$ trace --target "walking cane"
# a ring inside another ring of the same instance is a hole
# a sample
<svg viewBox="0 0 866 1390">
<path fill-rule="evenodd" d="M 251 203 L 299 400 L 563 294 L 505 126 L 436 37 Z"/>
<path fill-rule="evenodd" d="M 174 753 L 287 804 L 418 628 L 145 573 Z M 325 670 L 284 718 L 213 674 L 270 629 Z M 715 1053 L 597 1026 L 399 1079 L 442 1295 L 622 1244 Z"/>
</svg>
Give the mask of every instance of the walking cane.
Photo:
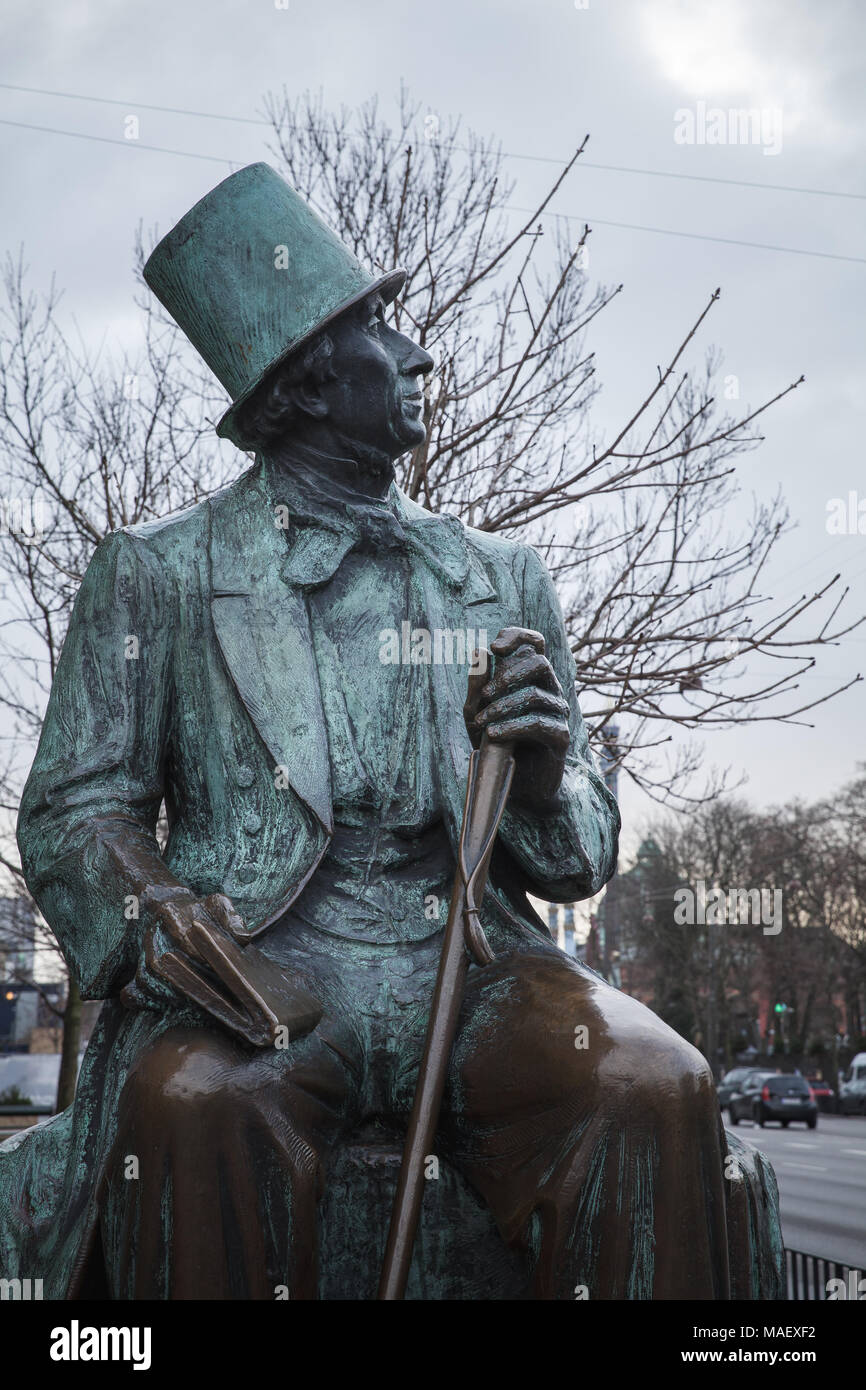
<svg viewBox="0 0 866 1390">
<path fill-rule="evenodd" d="M 404 1297 L 420 1213 L 424 1187 L 424 1162 L 432 1149 L 470 958 L 482 965 L 494 960 L 493 954 L 480 923 L 479 914 L 496 834 L 504 811 L 514 769 L 511 743 L 491 743 L 484 733 L 479 749 L 471 754 L 456 873 L 419 1076 L 401 1166 L 377 1299 L 396 1302 Z"/>
</svg>

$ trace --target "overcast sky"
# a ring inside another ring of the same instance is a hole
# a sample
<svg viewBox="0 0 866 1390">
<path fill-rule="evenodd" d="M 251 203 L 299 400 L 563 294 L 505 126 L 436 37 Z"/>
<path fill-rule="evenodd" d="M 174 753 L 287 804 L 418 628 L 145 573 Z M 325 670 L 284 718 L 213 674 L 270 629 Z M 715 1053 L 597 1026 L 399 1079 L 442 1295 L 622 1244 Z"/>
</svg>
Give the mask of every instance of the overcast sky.
<svg viewBox="0 0 866 1390">
<path fill-rule="evenodd" d="M 827 501 L 856 489 L 866 499 L 864 459 L 864 114 L 865 6 L 844 0 L 687 0 L 453 0 L 423 3 L 275 0 L 154 0 L 122 5 L 114 0 L 4 0 L 1 81 L 41 93 L 0 89 L 0 121 L 52 128 L 53 133 L 0 124 L 4 249 L 23 247 L 37 283 L 56 274 L 66 305 L 90 340 L 126 341 L 134 328 L 132 244 L 137 223 L 167 229 L 231 168 L 266 156 L 264 125 L 147 110 L 149 104 L 250 119 L 268 89 L 321 90 L 329 105 L 354 104 L 377 92 L 386 111 L 392 109 L 402 78 L 429 112 L 461 116 L 468 125 L 501 141 L 517 184 L 514 204 L 527 205 L 554 167 L 519 155 L 566 158 L 587 131 L 591 162 L 754 183 L 758 188 L 579 167 L 555 207 L 591 222 L 591 276 L 626 287 L 592 336 L 605 393 L 596 413 L 599 430 L 616 424 L 716 286 L 723 291 L 703 344 L 716 343 L 739 382 L 741 403 L 757 404 L 805 372 L 806 384 L 765 419 L 766 442 L 742 464 L 747 491 L 767 498 L 781 485 L 799 529 L 780 545 L 770 590 L 793 597 L 840 570 L 851 581 L 855 608 L 866 610 L 866 536 L 828 536 Z M 861 686 L 816 714 L 812 731 L 766 725 L 718 734 L 706 744 L 709 761 L 749 771 L 748 794 L 759 803 L 830 793 L 864 757 L 866 697 Z M 768 112 L 763 144 L 680 143 L 686 109 L 699 125 L 705 108 L 759 107 Z M 827 689 L 866 665 L 866 632 L 824 656 L 805 689 Z M 624 791 L 631 843 L 647 803 Z M 124 140 L 124 119 L 139 118 L 139 142 Z M 47 92 L 104 99 L 71 101 Z M 147 150 L 149 144 L 198 157 Z"/>
</svg>

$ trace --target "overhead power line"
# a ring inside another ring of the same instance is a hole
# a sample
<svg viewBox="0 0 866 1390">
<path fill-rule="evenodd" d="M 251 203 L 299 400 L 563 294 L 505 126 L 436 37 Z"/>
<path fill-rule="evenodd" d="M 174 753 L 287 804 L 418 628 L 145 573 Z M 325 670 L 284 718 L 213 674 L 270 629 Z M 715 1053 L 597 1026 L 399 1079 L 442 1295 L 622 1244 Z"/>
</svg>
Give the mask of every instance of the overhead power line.
<svg viewBox="0 0 866 1390">
<path fill-rule="evenodd" d="M 721 237 L 669 228 L 661 228 L 638 224 L 629 224 L 574 214 L 559 213 L 548 210 L 539 216 L 552 216 L 568 221 L 576 221 L 581 223 L 674 236 L 737 246 L 857 263 L 866 264 L 866 257 L 855 257 L 834 253 L 822 252 L 804 248 L 797 248 L 725 237 Z M 510 206 L 508 210 L 524 214 L 531 214 L 534 210 L 530 208 Z"/>
<path fill-rule="evenodd" d="M 701 182 L 755 189 L 759 191 L 782 192 L 815 196 L 834 197 L 866 201 L 866 193 L 770 183 L 753 180 L 735 179 L 677 171 L 651 169 L 634 166 L 622 166 L 590 161 L 582 158 L 575 167 L 642 176 Z M 81 93 L 70 93 L 0 82 L 1 89 L 68 100 L 75 100 L 123 107 L 131 111 L 138 109 L 249 125 L 272 126 L 269 119 L 250 117 L 111 98 Z M 502 155 L 508 158 L 562 165 L 569 161 L 554 156 L 531 154 L 502 150 Z M 468 146 L 455 144 L 454 148 L 466 151 Z"/>
<path fill-rule="evenodd" d="M 262 118 L 253 118 L 230 114 L 225 114 L 139 102 L 133 102 L 88 94 L 62 92 L 53 90 L 22 86 L 10 83 L 0 82 L 0 89 L 15 91 L 63 99 L 69 99 L 124 107 L 132 111 L 137 109 L 154 111 L 170 114 L 178 114 L 208 119 L 217 119 L 237 123 L 270 126 L 271 122 Z"/>
<path fill-rule="evenodd" d="M 128 149 L 133 148 L 199 159 L 228 165 L 232 165 L 233 161 L 220 157 L 194 152 L 147 144 L 137 140 L 101 136 L 83 132 L 79 132 L 4 119 L 0 117 L 0 125 L 8 126 L 69 137 L 123 146 Z"/>
<path fill-rule="evenodd" d="M 866 265 L 866 258 L 750 241 L 638 224 L 632 224 L 593 218 L 589 216 L 548 211 L 538 215 L 598 225 L 722 244 Z M 0 125 L 120 146 L 129 149 L 143 150 L 221 163 L 233 170 L 237 162 L 223 157 L 169 147 L 150 145 L 139 140 L 104 136 L 0 118 Z M 536 209 L 505 205 L 504 210 L 531 215 Z"/>
</svg>

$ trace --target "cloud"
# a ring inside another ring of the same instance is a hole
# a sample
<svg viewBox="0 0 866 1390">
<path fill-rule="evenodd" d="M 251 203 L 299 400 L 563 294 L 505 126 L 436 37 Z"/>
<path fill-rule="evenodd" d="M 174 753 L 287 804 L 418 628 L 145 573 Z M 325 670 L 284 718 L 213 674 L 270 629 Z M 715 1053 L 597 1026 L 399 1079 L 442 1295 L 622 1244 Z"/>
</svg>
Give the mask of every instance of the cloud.
<svg viewBox="0 0 866 1390">
<path fill-rule="evenodd" d="M 831 46 L 831 33 L 837 40 L 846 27 L 822 25 L 820 11 L 801 0 L 764 0 L 759 7 L 750 0 L 727 0 L 723 5 L 702 0 L 655 0 L 650 4 L 641 4 L 636 8 L 646 52 L 661 74 L 677 91 L 677 100 L 704 100 L 711 104 L 783 109 L 787 138 L 796 133 L 798 143 L 805 146 L 832 142 L 848 143 L 853 136 L 838 93 L 847 60 L 844 43 L 834 55 Z"/>
</svg>

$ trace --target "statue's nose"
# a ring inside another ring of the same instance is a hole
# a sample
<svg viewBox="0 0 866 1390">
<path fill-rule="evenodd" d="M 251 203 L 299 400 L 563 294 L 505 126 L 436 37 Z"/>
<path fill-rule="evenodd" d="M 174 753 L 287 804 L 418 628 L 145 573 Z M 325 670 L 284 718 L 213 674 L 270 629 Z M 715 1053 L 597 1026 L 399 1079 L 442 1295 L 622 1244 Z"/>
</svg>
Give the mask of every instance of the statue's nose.
<svg viewBox="0 0 866 1390">
<path fill-rule="evenodd" d="M 413 375 L 430 373 L 434 367 L 434 361 L 428 352 L 422 347 L 408 338 L 404 338 L 406 352 L 401 364 L 401 369 L 404 373 Z"/>
</svg>

